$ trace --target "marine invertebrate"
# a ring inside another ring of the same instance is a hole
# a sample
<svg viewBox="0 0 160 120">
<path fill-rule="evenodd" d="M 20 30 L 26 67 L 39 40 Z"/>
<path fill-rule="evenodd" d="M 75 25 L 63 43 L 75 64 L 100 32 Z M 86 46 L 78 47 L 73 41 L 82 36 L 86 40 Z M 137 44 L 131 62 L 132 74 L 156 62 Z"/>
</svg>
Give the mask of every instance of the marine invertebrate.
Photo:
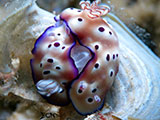
<svg viewBox="0 0 160 120">
<path fill-rule="evenodd" d="M 74 106 L 79 113 L 85 115 L 90 114 L 102 108 L 103 106 L 105 97 L 108 90 L 112 85 L 116 75 L 118 71 L 118 39 L 112 27 L 105 21 L 101 17 L 109 12 L 109 8 L 104 6 L 104 5 L 99 7 L 98 5 L 101 1 L 95 1 L 91 4 L 87 1 L 79 2 L 83 10 L 79 9 L 69 8 L 63 11 L 62 12 L 59 17 L 55 17 L 56 22 L 55 26 L 49 27 L 38 39 L 35 44 L 34 48 L 32 52 L 34 57 L 31 61 L 32 68 L 32 72 L 34 77 L 35 83 L 39 93 L 45 97 L 50 103 L 57 105 L 64 105 L 70 102 L 66 94 L 68 94 L 71 101 Z M 72 86 L 68 87 L 69 83 Z"/>
<path fill-rule="evenodd" d="M 78 79 L 73 82 L 69 91 L 69 95 L 71 99 L 72 103 L 78 112 L 85 115 L 93 112 L 98 110 L 102 108 L 105 96 L 107 91 L 111 86 L 113 82 L 118 71 L 118 39 L 112 27 L 105 21 L 100 17 L 108 12 L 105 11 L 109 11 L 107 6 L 106 8 L 108 9 L 103 9 L 103 12 L 98 12 L 101 10 L 97 3 L 101 1 L 95 1 L 90 5 L 87 0 L 85 3 L 84 1 L 79 4 L 82 6 L 83 10 L 71 8 L 69 8 L 65 10 L 60 14 L 60 18 L 65 21 L 67 25 L 71 30 L 72 34 L 77 37 L 79 43 L 83 45 L 88 47 L 89 50 L 94 53 L 94 55 L 92 59 L 88 65 L 84 70 Z M 96 11 L 98 11 L 97 15 Z M 94 12 L 95 14 L 92 13 Z M 73 49 L 74 51 L 74 46 Z M 78 100 L 81 99 L 80 101 Z"/>
<path fill-rule="evenodd" d="M 50 103 L 57 105 L 65 105 L 70 102 L 69 101 L 67 95 L 67 90 L 66 90 L 69 83 L 71 81 L 76 77 L 76 73 L 74 73 L 74 69 L 71 64 L 70 60 L 69 55 L 68 56 L 71 47 L 74 43 L 68 35 L 66 30 L 63 24 L 59 23 L 56 23 L 59 25 L 52 26 L 47 29 L 38 39 L 35 44 L 35 46 L 32 52 L 34 56 L 35 57 L 31 60 L 32 70 L 33 75 L 35 83 L 39 93 L 45 97 Z"/>
</svg>

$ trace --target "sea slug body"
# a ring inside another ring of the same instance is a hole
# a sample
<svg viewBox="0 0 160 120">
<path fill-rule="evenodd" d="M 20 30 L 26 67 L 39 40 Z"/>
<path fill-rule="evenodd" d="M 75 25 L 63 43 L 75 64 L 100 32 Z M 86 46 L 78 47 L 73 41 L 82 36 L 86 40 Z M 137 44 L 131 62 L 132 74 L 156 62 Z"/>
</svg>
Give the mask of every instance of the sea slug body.
<svg viewBox="0 0 160 120">
<path fill-rule="evenodd" d="M 31 61 L 32 72 L 34 80 L 35 83 L 38 91 L 43 97 L 47 99 L 48 102 L 57 105 L 65 105 L 69 103 L 69 101 L 67 93 L 67 88 L 69 84 L 75 77 L 77 72 L 76 71 L 72 65 L 72 63 L 68 55 L 71 47 L 74 43 L 68 35 L 66 29 L 62 23 L 61 25 L 57 26 L 52 26 L 46 29 L 46 30 L 37 40 L 34 48 L 32 51 L 34 57 Z"/>
<path fill-rule="evenodd" d="M 118 71 L 119 61 L 119 45 L 117 36 L 112 27 L 105 21 L 100 17 L 107 14 L 111 9 L 106 5 L 99 6 L 100 0 L 98 0 L 91 3 L 88 1 L 81 1 L 80 4 L 82 9 L 70 8 L 65 9 L 59 16 L 56 20 L 57 21 L 56 25 L 48 28 L 37 40 L 35 44 L 34 48 L 32 52 L 34 57 L 31 61 L 32 72 L 35 84 L 39 93 L 50 103 L 57 105 L 65 105 L 71 102 L 78 113 L 85 115 L 93 113 L 99 110 L 103 107 L 105 99 L 107 92 L 113 84 L 115 77 Z"/>
</svg>

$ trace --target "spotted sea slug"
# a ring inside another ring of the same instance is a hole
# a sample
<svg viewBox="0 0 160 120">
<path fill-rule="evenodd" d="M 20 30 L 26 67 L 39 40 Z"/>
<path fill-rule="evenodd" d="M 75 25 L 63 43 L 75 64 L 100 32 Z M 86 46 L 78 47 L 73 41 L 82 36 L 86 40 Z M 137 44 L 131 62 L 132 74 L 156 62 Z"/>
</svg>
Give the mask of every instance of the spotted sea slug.
<svg viewBox="0 0 160 120">
<path fill-rule="evenodd" d="M 55 25 L 48 28 L 45 31 L 37 40 L 32 51 L 34 57 L 31 60 L 31 65 L 33 77 L 36 86 L 39 93 L 50 103 L 56 105 L 67 105 L 70 101 L 78 113 L 85 115 L 93 113 L 99 110 L 103 107 L 106 94 L 112 85 L 118 70 L 119 45 L 117 36 L 112 27 L 109 23 L 100 17 L 107 14 L 111 9 L 106 5 L 98 5 L 101 0 L 97 0 L 91 3 L 88 1 L 81 1 L 80 3 L 81 9 L 72 8 L 68 8 L 63 11 L 58 17 L 55 17 L 56 23 Z"/>
<path fill-rule="evenodd" d="M 34 57 L 31 61 L 32 72 L 34 80 L 35 83 L 38 91 L 41 95 L 47 99 L 47 101 L 53 104 L 58 105 L 65 105 L 69 103 L 69 101 L 66 88 L 71 81 L 77 76 L 74 71 L 75 71 L 69 56 L 70 47 L 74 44 L 73 39 L 72 41 L 70 37 L 67 33 L 66 29 L 63 24 L 59 25 L 52 26 L 46 29 L 44 33 L 38 38 L 32 51 Z"/>
</svg>

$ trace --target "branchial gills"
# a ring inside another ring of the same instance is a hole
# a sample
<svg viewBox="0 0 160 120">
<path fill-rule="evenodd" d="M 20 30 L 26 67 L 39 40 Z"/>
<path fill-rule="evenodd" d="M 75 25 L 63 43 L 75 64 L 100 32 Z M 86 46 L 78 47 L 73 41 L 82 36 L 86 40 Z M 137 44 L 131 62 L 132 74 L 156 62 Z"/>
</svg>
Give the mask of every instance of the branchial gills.
<svg viewBox="0 0 160 120">
<path fill-rule="evenodd" d="M 92 55 L 89 49 L 81 45 L 76 45 L 72 48 L 71 53 L 71 57 L 74 61 L 75 65 L 78 70 L 79 74 L 80 73 L 92 57 Z"/>
<path fill-rule="evenodd" d="M 49 79 L 47 80 L 40 80 L 36 85 L 37 88 L 39 93 L 42 95 L 45 95 L 49 97 L 51 95 L 57 92 L 61 92 L 63 90 L 58 83 L 59 82 L 54 81 L 56 80 Z"/>
</svg>

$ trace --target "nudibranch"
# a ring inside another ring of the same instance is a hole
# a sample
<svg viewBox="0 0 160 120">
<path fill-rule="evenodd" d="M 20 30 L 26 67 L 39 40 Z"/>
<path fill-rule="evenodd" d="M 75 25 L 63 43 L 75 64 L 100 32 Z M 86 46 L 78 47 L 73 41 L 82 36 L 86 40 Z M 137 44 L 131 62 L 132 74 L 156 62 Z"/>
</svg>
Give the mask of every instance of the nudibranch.
<svg viewBox="0 0 160 120">
<path fill-rule="evenodd" d="M 35 83 L 39 93 L 45 98 L 46 98 L 48 102 L 57 105 L 65 105 L 69 103 L 69 101 L 67 93 L 67 87 L 69 83 L 70 82 L 77 76 L 75 71 L 71 64 L 73 64 L 72 63 L 69 57 L 69 52 L 71 47 L 74 43 L 70 36 L 67 34 L 68 30 L 64 27 L 63 23 L 58 22 L 55 26 L 52 26 L 46 29 L 44 33 L 40 36 L 36 42 L 33 50 L 32 51 L 34 57 L 31 61 L 32 72 L 34 80 Z"/>
<path fill-rule="evenodd" d="M 102 15 L 106 15 L 110 10 L 108 6 L 98 6 L 99 1 L 95 1 L 90 5 L 89 1 L 81 1 L 80 3 L 82 10 L 73 8 L 69 8 L 65 10 L 60 14 L 60 18 L 67 23 L 67 25 L 71 30 L 72 34 L 78 38 L 79 43 L 83 45 L 83 46 L 87 46 L 91 53 L 95 53 L 94 54 L 93 58 L 81 74 L 78 79 L 77 79 L 73 82 L 69 91 L 69 95 L 73 105 L 79 113 L 85 115 L 85 114 L 89 114 L 100 109 L 103 105 L 104 99 L 107 91 L 111 86 L 118 71 L 118 39 L 115 32 L 109 24 L 101 18 Z"/>
<path fill-rule="evenodd" d="M 70 101 L 78 113 L 85 115 L 93 113 L 99 110 L 103 107 L 106 95 L 113 83 L 118 70 L 119 63 L 118 59 L 119 55 L 119 45 L 117 36 L 112 27 L 107 21 L 103 20 L 102 16 L 106 15 L 110 11 L 110 7 L 106 5 L 99 5 L 101 1 L 97 0 L 91 3 L 88 1 L 81 1 L 80 3 L 81 9 L 72 8 L 68 8 L 63 11 L 58 17 L 55 17 L 56 22 L 55 26 L 50 27 L 38 38 L 32 51 L 34 57 L 31 61 L 32 72 L 35 84 L 39 93 L 50 103 L 57 105 L 67 105 Z"/>
</svg>

